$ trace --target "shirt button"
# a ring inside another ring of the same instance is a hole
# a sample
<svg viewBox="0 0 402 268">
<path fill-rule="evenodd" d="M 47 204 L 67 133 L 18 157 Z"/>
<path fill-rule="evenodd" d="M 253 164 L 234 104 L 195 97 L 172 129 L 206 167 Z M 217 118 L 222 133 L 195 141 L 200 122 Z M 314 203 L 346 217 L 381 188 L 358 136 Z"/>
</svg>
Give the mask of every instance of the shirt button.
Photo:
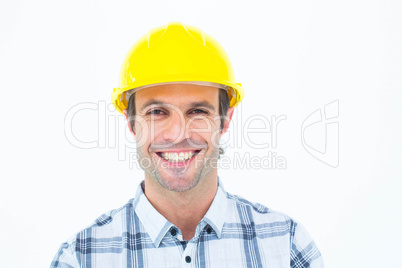
<svg viewBox="0 0 402 268">
<path fill-rule="evenodd" d="M 191 262 L 191 257 L 190 256 L 186 256 L 185 259 L 186 262 L 189 263 Z"/>
<path fill-rule="evenodd" d="M 209 226 L 206 231 L 207 231 L 208 234 L 211 234 L 212 232 L 212 230 Z"/>
<path fill-rule="evenodd" d="M 172 236 L 176 236 L 177 232 L 175 228 L 172 228 L 171 231 L 170 231 Z"/>
</svg>

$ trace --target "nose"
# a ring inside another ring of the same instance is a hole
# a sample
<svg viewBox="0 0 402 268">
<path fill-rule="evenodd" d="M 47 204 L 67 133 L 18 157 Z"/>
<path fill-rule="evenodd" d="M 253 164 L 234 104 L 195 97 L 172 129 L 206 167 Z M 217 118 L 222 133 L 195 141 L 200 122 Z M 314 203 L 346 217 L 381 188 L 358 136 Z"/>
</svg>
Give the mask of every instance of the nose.
<svg viewBox="0 0 402 268">
<path fill-rule="evenodd" d="M 163 133 L 163 136 L 164 140 L 169 141 L 173 143 L 177 143 L 184 139 L 185 138 L 186 128 L 186 122 L 185 118 L 183 114 L 180 110 L 174 108 L 171 112 L 167 122 L 166 123 Z"/>
</svg>

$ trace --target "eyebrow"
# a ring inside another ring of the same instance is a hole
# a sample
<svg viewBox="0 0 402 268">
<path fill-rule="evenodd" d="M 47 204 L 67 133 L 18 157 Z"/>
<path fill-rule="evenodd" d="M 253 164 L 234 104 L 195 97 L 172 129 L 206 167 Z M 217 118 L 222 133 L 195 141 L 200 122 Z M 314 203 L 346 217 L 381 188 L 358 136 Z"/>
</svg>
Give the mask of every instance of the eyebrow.
<svg viewBox="0 0 402 268">
<path fill-rule="evenodd" d="M 214 113 L 215 111 L 215 107 L 213 105 L 206 101 L 200 101 L 198 102 L 193 102 L 189 104 L 189 106 L 195 108 L 204 107 L 209 109 L 213 111 Z"/>
<path fill-rule="evenodd" d="M 199 101 L 197 102 L 192 102 L 187 105 L 188 106 L 192 108 L 195 108 L 204 107 L 213 111 L 214 112 L 215 112 L 215 108 L 213 105 L 206 101 Z M 166 105 L 166 103 L 165 102 L 154 99 L 152 99 L 143 104 L 139 110 L 140 112 L 147 108 L 148 106 L 155 105 Z"/>
<path fill-rule="evenodd" d="M 165 104 L 164 102 L 153 99 L 150 100 L 143 104 L 139 110 L 140 112 L 144 110 L 146 108 L 151 105 L 161 105 Z"/>
</svg>

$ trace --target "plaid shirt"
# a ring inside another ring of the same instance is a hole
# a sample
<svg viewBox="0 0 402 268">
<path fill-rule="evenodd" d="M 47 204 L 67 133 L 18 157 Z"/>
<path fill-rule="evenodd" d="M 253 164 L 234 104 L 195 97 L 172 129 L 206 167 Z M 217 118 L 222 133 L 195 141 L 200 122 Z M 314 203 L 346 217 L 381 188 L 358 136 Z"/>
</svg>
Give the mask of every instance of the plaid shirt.
<svg viewBox="0 0 402 268">
<path fill-rule="evenodd" d="M 80 232 L 62 245 L 51 263 L 51 267 L 95 267 L 99 268 L 128 267 L 228 267 L 232 268 L 241 267 L 268 267 L 277 268 L 292 267 L 299 268 L 310 267 L 319 268 L 324 267 L 321 255 L 315 244 L 307 232 L 301 225 L 285 215 L 274 211 L 258 203 L 252 203 L 240 197 L 226 192 L 219 178 L 219 186 L 212 204 L 204 217 L 197 226 L 194 237 L 188 242 L 183 240 L 181 231 L 166 219 L 150 204 L 143 191 L 143 181 L 138 187 L 135 198 L 131 199 L 126 205 L 101 216 L 92 225 Z"/>
</svg>

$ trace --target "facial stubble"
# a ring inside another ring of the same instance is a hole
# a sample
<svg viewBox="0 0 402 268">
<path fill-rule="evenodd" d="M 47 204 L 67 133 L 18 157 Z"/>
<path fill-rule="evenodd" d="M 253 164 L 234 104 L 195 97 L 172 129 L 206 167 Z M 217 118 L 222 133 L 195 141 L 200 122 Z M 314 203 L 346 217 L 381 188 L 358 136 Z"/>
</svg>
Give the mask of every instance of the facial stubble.
<svg viewBox="0 0 402 268">
<path fill-rule="evenodd" d="M 201 159 L 193 159 L 194 162 L 190 166 L 194 166 L 195 170 L 195 174 L 193 175 L 186 174 L 189 166 L 180 167 L 167 167 L 167 163 L 158 157 L 157 163 L 148 151 L 149 157 L 144 154 L 143 150 L 137 148 L 138 162 L 141 167 L 152 179 L 156 181 L 164 188 L 170 191 L 179 192 L 184 192 L 192 189 L 198 185 L 200 181 L 213 171 L 216 167 L 217 162 L 219 157 L 219 147 L 214 146 L 209 156 L 204 155 Z M 175 178 L 173 181 L 170 181 L 164 177 L 160 171 L 160 169 L 169 169 Z M 143 164 L 146 162 L 153 164 L 147 165 Z M 188 176 L 193 176 L 189 181 Z M 189 183 L 181 183 L 187 180 Z M 143 161 L 147 159 L 149 161 Z"/>
</svg>

